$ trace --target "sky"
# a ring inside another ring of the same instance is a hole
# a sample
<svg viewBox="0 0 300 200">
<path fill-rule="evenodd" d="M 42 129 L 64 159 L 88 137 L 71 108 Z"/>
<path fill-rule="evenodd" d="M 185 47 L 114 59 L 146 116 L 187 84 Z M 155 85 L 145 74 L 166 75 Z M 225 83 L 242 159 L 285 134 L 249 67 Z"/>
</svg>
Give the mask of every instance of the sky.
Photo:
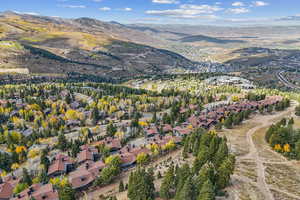
<svg viewBox="0 0 300 200">
<path fill-rule="evenodd" d="M 300 0 L 265 0 L 261 1 L 243 0 L 150 0 L 1 0 L 1 4 L 0 11 L 12 11 L 36 15 L 51 16 L 66 18 L 90 17 L 105 21 L 116 21 L 122 23 L 146 23 L 169 24 L 190 24 L 197 25 L 203 24 L 207 25 L 214 24 L 218 25 L 239 24 L 241 25 L 246 24 L 300 24 Z"/>
</svg>

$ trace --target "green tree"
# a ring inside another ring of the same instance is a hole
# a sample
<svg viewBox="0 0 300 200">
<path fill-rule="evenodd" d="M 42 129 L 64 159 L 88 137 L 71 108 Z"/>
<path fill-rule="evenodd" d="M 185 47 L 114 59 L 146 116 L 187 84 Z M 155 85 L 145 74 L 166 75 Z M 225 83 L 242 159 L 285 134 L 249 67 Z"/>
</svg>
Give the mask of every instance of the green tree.
<svg viewBox="0 0 300 200">
<path fill-rule="evenodd" d="M 58 137 L 58 145 L 57 143 L 58 149 L 60 149 L 62 151 L 66 151 L 67 149 L 68 142 L 64 134 L 62 133 L 60 133 Z"/>
<path fill-rule="evenodd" d="M 125 190 L 123 181 L 121 180 L 119 184 L 119 192 L 123 192 Z"/>
<path fill-rule="evenodd" d="M 181 189 L 177 191 L 175 198 L 175 200 L 193 200 L 193 190 L 192 181 L 190 177 L 188 177 L 185 181 L 183 187 Z"/>
<path fill-rule="evenodd" d="M 214 200 L 215 198 L 214 187 L 211 181 L 208 179 L 209 180 L 205 181 L 199 193 L 199 195 L 197 199 L 198 200 Z"/>
<path fill-rule="evenodd" d="M 30 174 L 28 172 L 26 168 L 23 168 L 23 175 L 22 182 L 27 184 L 28 186 L 32 185 L 32 178 Z"/>
<path fill-rule="evenodd" d="M 136 171 L 131 173 L 129 178 L 128 191 L 128 195 L 129 200 L 153 200 L 155 196 L 155 189 L 153 181 L 154 181 L 154 177 L 153 177 L 152 173 L 144 171 L 146 170 L 144 169 L 138 168 Z"/>
<path fill-rule="evenodd" d="M 160 197 L 165 199 L 169 199 L 173 197 L 173 192 L 175 189 L 175 180 L 174 171 L 174 167 L 172 164 L 172 167 L 171 165 L 166 173 L 161 185 L 160 190 Z"/>
<path fill-rule="evenodd" d="M 59 188 L 59 199 L 62 200 L 73 200 L 77 199 L 75 197 L 75 192 L 72 188 L 70 184 L 68 184 L 64 186 Z"/>
</svg>

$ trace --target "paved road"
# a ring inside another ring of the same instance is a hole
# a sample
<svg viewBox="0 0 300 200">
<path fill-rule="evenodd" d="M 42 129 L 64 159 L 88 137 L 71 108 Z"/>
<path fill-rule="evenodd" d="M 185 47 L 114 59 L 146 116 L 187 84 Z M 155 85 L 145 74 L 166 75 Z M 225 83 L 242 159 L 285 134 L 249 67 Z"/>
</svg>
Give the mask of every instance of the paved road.
<svg viewBox="0 0 300 200">
<path fill-rule="evenodd" d="M 285 86 L 296 89 L 300 89 L 300 87 L 293 84 L 288 81 L 283 75 L 283 73 L 286 71 L 281 71 L 277 73 L 277 77 Z"/>
</svg>

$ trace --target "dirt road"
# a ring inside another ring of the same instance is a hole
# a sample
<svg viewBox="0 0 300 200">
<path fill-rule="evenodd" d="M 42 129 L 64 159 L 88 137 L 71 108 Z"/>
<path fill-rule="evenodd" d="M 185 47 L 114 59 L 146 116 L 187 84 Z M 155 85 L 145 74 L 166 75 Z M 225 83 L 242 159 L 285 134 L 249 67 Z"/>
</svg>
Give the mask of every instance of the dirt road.
<svg viewBox="0 0 300 200">
<path fill-rule="evenodd" d="M 270 115 L 256 116 L 247 122 L 249 128 L 243 133 L 237 133 L 229 130 L 224 134 L 229 138 L 229 143 L 233 143 L 238 152 L 240 148 L 247 148 L 247 151 L 237 157 L 237 169 L 233 177 L 232 186 L 228 189 L 229 193 L 229 199 L 262 199 L 267 200 L 300 199 L 300 193 L 298 192 L 300 183 L 300 178 L 298 174 L 293 177 L 288 177 L 289 174 L 297 173 L 300 169 L 299 161 L 289 161 L 281 155 L 273 151 L 264 140 L 264 136 L 267 129 L 271 124 L 275 123 L 285 117 L 292 117 L 297 102 L 293 102 L 293 105 L 285 111 Z M 291 181 L 295 185 L 289 185 Z M 241 134 L 245 134 L 244 138 Z M 235 141 L 239 138 L 239 142 Z"/>
</svg>

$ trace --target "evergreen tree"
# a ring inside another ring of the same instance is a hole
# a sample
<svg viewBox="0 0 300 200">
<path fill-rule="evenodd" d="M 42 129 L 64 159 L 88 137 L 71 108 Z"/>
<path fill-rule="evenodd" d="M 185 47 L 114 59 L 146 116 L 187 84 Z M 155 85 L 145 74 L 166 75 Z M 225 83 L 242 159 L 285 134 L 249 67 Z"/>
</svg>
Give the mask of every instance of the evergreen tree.
<svg viewBox="0 0 300 200">
<path fill-rule="evenodd" d="M 233 120 L 233 116 L 232 115 L 228 115 L 230 116 L 225 120 L 224 125 L 227 129 L 228 129 L 232 128 Z"/>
<path fill-rule="evenodd" d="M 183 187 L 179 190 L 177 192 L 175 198 L 175 200 L 193 200 L 193 189 L 191 177 L 188 177 L 185 181 Z"/>
<path fill-rule="evenodd" d="M 234 170 L 235 158 L 233 156 L 229 156 L 231 157 L 226 158 L 222 163 L 220 167 L 218 168 L 217 173 L 216 184 L 218 188 L 219 189 L 221 190 L 228 186 L 230 179 L 231 174 L 232 175 Z"/>
<path fill-rule="evenodd" d="M 28 186 L 32 185 L 32 178 L 29 174 L 26 168 L 23 168 L 23 175 L 22 182 L 28 185 Z"/>
<path fill-rule="evenodd" d="M 123 192 L 125 190 L 123 181 L 121 180 L 119 184 L 119 192 Z"/>
<path fill-rule="evenodd" d="M 209 180 L 205 181 L 199 193 L 199 195 L 197 199 L 198 200 L 214 200 L 215 198 L 214 187 L 211 181 L 208 179 Z"/>
<path fill-rule="evenodd" d="M 210 154 L 207 146 L 202 145 L 201 147 L 200 145 L 200 150 L 195 160 L 194 159 L 193 167 L 193 171 L 194 173 L 198 173 L 201 168 L 210 158 Z"/>
<path fill-rule="evenodd" d="M 58 145 L 57 143 L 58 149 L 60 149 L 61 151 L 65 151 L 67 150 L 67 146 L 68 142 L 64 134 L 62 133 L 60 133 L 58 137 Z"/>
<path fill-rule="evenodd" d="M 175 182 L 174 171 L 174 167 L 172 166 L 170 166 L 162 182 L 160 189 L 160 197 L 164 199 L 168 199 L 172 198 L 173 194 L 173 192 L 175 189 Z"/>
<path fill-rule="evenodd" d="M 211 180 L 209 181 L 214 182 L 215 180 L 215 172 L 214 168 L 211 163 L 210 165 L 209 163 L 208 165 L 208 163 L 204 165 L 199 172 L 199 173 L 195 180 L 195 185 L 198 191 L 202 188 L 203 184 L 204 183 L 208 180 Z"/>
<path fill-rule="evenodd" d="M 190 177 L 191 174 L 190 169 L 188 164 L 187 163 L 185 164 L 180 168 L 178 168 L 175 178 L 176 188 L 176 195 L 180 193 L 179 192 L 184 185 L 186 180 L 187 180 L 189 176 Z"/>
<path fill-rule="evenodd" d="M 75 192 L 72 188 L 70 184 L 68 184 L 64 186 L 59 188 L 59 199 L 62 200 L 73 200 L 77 199 L 75 197 Z"/>
<path fill-rule="evenodd" d="M 128 189 L 128 193 L 127 195 L 129 199 L 130 200 L 153 200 L 155 196 L 155 191 L 154 182 L 153 184 L 154 179 L 152 173 L 146 172 L 145 169 L 138 168 L 136 171 L 131 173 L 129 179 Z"/>
<path fill-rule="evenodd" d="M 218 150 L 215 155 L 213 159 L 213 162 L 216 168 L 218 168 L 226 157 L 228 156 L 228 147 L 225 139 L 222 139 L 222 141 L 220 145 L 219 146 Z"/>
</svg>

